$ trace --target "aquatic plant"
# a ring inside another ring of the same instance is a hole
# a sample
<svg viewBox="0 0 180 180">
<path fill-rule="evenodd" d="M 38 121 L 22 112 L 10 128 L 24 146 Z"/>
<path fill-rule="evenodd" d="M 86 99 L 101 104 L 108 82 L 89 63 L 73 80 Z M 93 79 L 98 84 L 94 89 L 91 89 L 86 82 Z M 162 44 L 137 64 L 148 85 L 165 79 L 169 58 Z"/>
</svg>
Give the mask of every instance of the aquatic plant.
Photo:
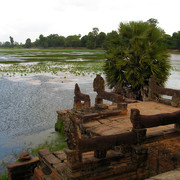
<svg viewBox="0 0 180 180">
<path fill-rule="evenodd" d="M 0 51 L 0 56 L 8 56 L 9 60 L 1 60 L 0 71 L 0 75 L 3 76 L 10 76 L 8 77 L 17 76 L 26 76 L 29 74 L 36 73 L 34 74 L 41 73 L 50 73 L 56 75 L 60 72 L 69 72 L 77 76 L 79 75 L 83 75 L 84 76 L 88 74 L 88 75 L 92 73 L 93 74 L 102 73 L 102 69 L 105 57 L 104 55 L 104 51 L 90 50 L 92 51 L 64 50 L 33 50 L 35 51 L 28 50 L 30 51 L 24 50 L 13 51 L 8 50 L 10 51 Z"/>
</svg>

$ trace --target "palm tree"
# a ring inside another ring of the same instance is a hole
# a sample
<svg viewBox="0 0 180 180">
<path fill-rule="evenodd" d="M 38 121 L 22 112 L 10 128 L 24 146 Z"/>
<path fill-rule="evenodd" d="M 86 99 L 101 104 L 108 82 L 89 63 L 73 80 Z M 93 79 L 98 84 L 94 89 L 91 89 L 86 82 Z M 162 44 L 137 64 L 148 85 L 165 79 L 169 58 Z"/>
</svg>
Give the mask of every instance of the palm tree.
<svg viewBox="0 0 180 180">
<path fill-rule="evenodd" d="M 140 21 L 136 22 L 133 21 L 128 23 L 121 23 L 120 26 L 118 36 L 115 38 L 110 40 L 109 45 L 106 52 L 107 58 L 105 62 L 104 69 L 106 77 L 107 82 L 110 88 L 116 87 L 125 88 L 131 89 L 134 93 L 138 93 L 143 94 L 144 90 L 148 85 L 148 81 L 151 76 L 155 77 L 158 84 L 162 86 L 167 79 L 169 74 L 170 66 L 168 59 L 168 53 L 163 42 L 165 33 L 162 29 L 158 28 L 155 23 L 145 22 Z"/>
</svg>

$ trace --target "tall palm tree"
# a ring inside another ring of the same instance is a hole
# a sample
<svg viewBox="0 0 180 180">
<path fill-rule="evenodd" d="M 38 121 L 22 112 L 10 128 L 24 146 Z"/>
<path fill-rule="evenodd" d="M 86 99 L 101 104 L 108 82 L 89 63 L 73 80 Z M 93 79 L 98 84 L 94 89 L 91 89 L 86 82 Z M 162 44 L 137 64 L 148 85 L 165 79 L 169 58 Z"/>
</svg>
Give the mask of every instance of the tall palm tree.
<svg viewBox="0 0 180 180">
<path fill-rule="evenodd" d="M 169 74 L 170 66 L 168 59 L 168 53 L 163 43 L 164 36 L 165 34 L 163 30 L 158 27 L 155 23 L 145 22 L 140 21 L 136 22 L 133 21 L 128 23 L 120 23 L 118 35 L 116 38 L 110 40 L 109 44 L 107 48 L 107 59 L 105 62 L 104 69 L 108 85 L 112 88 L 115 87 L 127 88 L 131 89 L 134 93 L 138 93 L 143 94 L 144 88 L 148 86 L 148 81 L 151 76 L 155 77 L 158 84 L 162 86 L 167 79 Z"/>
</svg>

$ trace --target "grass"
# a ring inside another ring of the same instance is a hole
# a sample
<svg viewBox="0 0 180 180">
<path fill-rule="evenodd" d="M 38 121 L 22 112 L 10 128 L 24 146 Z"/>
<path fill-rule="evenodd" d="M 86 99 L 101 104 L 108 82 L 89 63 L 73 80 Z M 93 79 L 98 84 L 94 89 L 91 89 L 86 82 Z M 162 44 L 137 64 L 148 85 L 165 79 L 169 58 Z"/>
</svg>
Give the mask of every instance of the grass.
<svg viewBox="0 0 180 180">
<path fill-rule="evenodd" d="M 60 134 L 64 136 L 65 135 L 63 121 L 60 119 L 59 118 L 55 124 L 55 130 L 59 132 L 60 132 Z"/>
</svg>

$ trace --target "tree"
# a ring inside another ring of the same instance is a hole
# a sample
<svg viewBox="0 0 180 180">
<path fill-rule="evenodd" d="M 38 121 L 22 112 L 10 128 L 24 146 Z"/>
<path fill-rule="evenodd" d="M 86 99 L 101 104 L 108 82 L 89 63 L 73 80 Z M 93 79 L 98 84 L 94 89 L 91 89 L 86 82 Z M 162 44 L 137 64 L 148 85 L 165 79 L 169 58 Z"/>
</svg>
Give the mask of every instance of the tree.
<svg viewBox="0 0 180 180">
<path fill-rule="evenodd" d="M 106 49 L 110 48 L 112 44 L 116 43 L 117 39 L 118 39 L 118 35 L 117 31 L 113 31 L 109 33 L 107 33 L 106 39 L 104 43 L 104 45 L 105 49 Z"/>
<path fill-rule="evenodd" d="M 176 49 L 176 44 L 173 40 L 173 39 L 169 34 L 165 34 L 165 37 L 164 42 L 166 45 L 167 49 Z"/>
<path fill-rule="evenodd" d="M 86 47 L 90 49 L 92 49 L 96 48 L 97 44 L 96 46 L 97 42 L 97 38 L 99 30 L 99 29 L 95 27 L 96 28 L 93 28 L 92 32 L 89 32 L 88 34 L 88 38 L 86 43 Z"/>
<path fill-rule="evenodd" d="M 97 39 L 97 38 L 99 30 L 98 28 L 94 27 L 92 33 L 94 37 L 94 48 L 96 48 L 96 45 L 97 41 L 96 43 Z"/>
<path fill-rule="evenodd" d="M 91 32 L 89 32 L 88 35 L 88 39 L 86 45 L 87 48 L 90 49 L 94 49 L 95 47 L 95 38 L 93 33 Z"/>
<path fill-rule="evenodd" d="M 13 37 L 10 36 L 9 39 L 10 37 L 10 41 L 12 48 L 14 45 L 14 41 Z"/>
<path fill-rule="evenodd" d="M 176 41 L 176 47 L 179 51 L 180 49 L 180 31 L 177 32 Z"/>
<path fill-rule="evenodd" d="M 117 35 L 116 39 L 111 40 L 107 49 L 107 59 L 105 63 L 104 68 L 106 79 L 108 84 L 111 88 L 115 87 L 119 87 L 122 89 L 130 89 L 136 96 L 136 98 L 142 99 L 145 90 L 148 86 L 149 78 L 154 75 L 158 84 L 162 86 L 167 79 L 169 74 L 170 66 L 168 59 L 168 53 L 164 45 L 164 36 L 165 34 L 163 30 L 156 26 L 158 25 L 147 22 L 141 22 L 143 21 L 135 22 L 133 21 L 128 23 L 122 23 L 120 24 L 118 36 Z"/>
<path fill-rule="evenodd" d="M 158 24 L 159 24 L 158 20 L 153 18 L 150 18 L 147 22 L 151 24 L 157 25 Z"/>
<path fill-rule="evenodd" d="M 49 47 L 48 46 L 48 41 L 46 37 L 45 37 L 41 34 L 39 37 L 39 46 L 45 48 Z"/>
<path fill-rule="evenodd" d="M 11 47 L 11 43 L 8 41 L 4 42 L 2 45 L 2 47 L 6 47 L 10 48 Z"/>
<path fill-rule="evenodd" d="M 32 46 L 31 40 L 32 39 L 28 38 L 25 43 L 25 48 L 31 48 Z"/>
<path fill-rule="evenodd" d="M 80 39 L 81 35 L 80 34 L 78 35 L 71 35 L 66 38 L 66 46 L 69 47 L 80 47 L 81 43 Z"/>
<path fill-rule="evenodd" d="M 60 36 L 57 34 L 50 34 L 48 37 L 47 35 L 48 47 L 63 47 L 65 43 L 65 37 L 61 36 Z"/>
<path fill-rule="evenodd" d="M 86 46 L 88 39 L 88 35 L 86 35 L 82 37 L 81 40 L 81 47 L 86 47 Z"/>
<path fill-rule="evenodd" d="M 100 32 L 97 36 L 97 47 L 103 48 L 104 47 L 104 43 L 106 39 L 106 34 L 104 32 Z"/>
</svg>

